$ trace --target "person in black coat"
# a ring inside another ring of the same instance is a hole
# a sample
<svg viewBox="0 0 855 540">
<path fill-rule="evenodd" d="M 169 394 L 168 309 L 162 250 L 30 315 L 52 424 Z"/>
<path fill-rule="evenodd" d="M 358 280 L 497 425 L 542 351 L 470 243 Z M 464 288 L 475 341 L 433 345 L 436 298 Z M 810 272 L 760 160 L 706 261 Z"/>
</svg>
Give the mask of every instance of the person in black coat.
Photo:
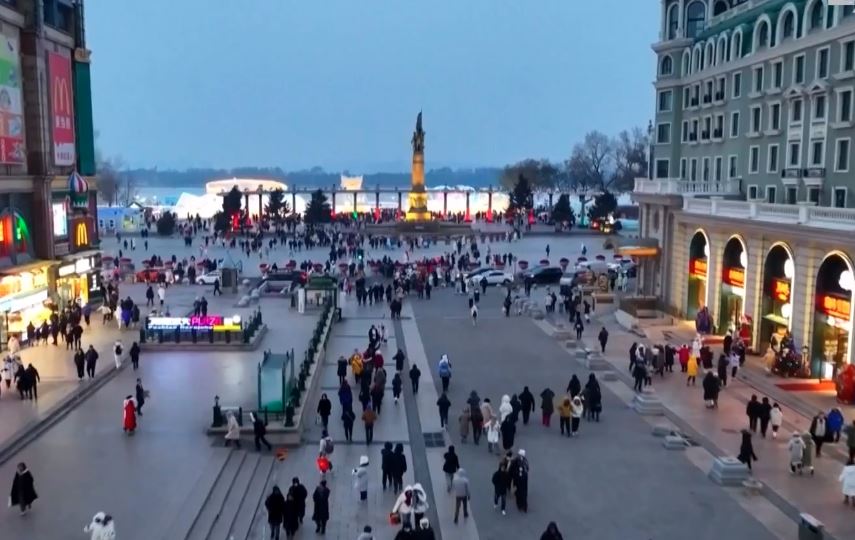
<svg viewBox="0 0 855 540">
<path fill-rule="evenodd" d="M 317 411 L 318 415 L 320 416 L 322 425 L 324 430 L 328 429 L 329 418 L 331 414 L 332 404 L 328 397 L 326 393 L 322 393 L 321 397 L 318 404 Z"/>
<path fill-rule="evenodd" d="M 345 381 L 347 373 L 347 368 L 348 364 L 347 360 L 344 356 L 340 356 L 337 362 L 337 374 L 339 381 L 339 386 Z"/>
<path fill-rule="evenodd" d="M 502 515 L 506 515 L 506 504 L 507 494 L 510 488 L 511 480 L 510 474 L 507 469 L 507 466 L 505 462 L 501 462 L 497 471 L 495 471 L 492 477 L 492 482 L 494 489 L 494 507 L 498 506 L 500 502 Z"/>
<path fill-rule="evenodd" d="M 76 369 L 77 375 L 79 380 L 83 379 L 85 372 L 85 355 L 82 349 L 78 349 L 74 355 L 74 362 Z"/>
<path fill-rule="evenodd" d="M 502 439 L 503 449 L 507 451 L 513 448 L 515 436 L 516 428 L 512 419 L 512 415 L 508 415 L 505 420 L 501 424 L 500 428 Z"/>
<path fill-rule="evenodd" d="M 300 525 L 302 523 L 305 515 L 306 505 L 306 501 L 308 497 L 307 489 L 300 482 L 299 477 L 294 477 L 292 480 L 292 484 L 288 492 L 288 496 L 293 498 L 294 502 L 295 502 Z"/>
<path fill-rule="evenodd" d="M 719 358 L 717 366 L 717 370 L 720 381 L 722 387 L 727 387 L 727 380 L 729 363 L 729 359 L 726 355 L 722 354 Z"/>
<path fill-rule="evenodd" d="M 710 371 L 705 376 L 702 384 L 704 392 L 703 397 L 708 408 L 717 408 L 717 401 L 720 389 L 720 385 L 718 377 L 714 373 Z"/>
<path fill-rule="evenodd" d="M 270 526 L 272 540 L 279 540 L 280 536 L 280 529 L 282 525 L 285 503 L 285 499 L 278 487 L 274 485 L 271 494 L 265 499 L 265 505 L 268 515 L 268 523 Z"/>
<path fill-rule="evenodd" d="M 299 527 L 299 513 L 297 503 L 290 491 L 286 497 L 283 509 L 283 524 L 286 534 L 286 539 L 294 538 Z"/>
<path fill-rule="evenodd" d="M 437 402 L 441 426 L 444 428 L 448 423 L 448 415 L 451 405 L 451 403 L 447 396 L 447 395 L 444 391 L 438 399 Z"/>
<path fill-rule="evenodd" d="M 260 418 L 254 413 L 250 413 L 253 428 L 254 440 L 256 451 L 261 451 L 261 444 L 263 441 L 269 452 L 272 448 L 271 444 L 266 439 L 266 426 L 261 418 Z"/>
<path fill-rule="evenodd" d="M 34 479 L 24 462 L 18 464 L 11 490 L 10 499 L 10 506 L 19 506 L 21 515 L 27 514 L 32 504 L 38 497 L 34 488 Z"/>
<path fill-rule="evenodd" d="M 510 403 L 512 410 L 511 417 L 514 424 L 518 423 L 519 415 L 522 409 L 522 405 L 517 395 L 513 394 L 511 398 Z"/>
<path fill-rule="evenodd" d="M 400 493 L 403 489 L 403 477 L 407 469 L 407 463 L 404 451 L 403 444 L 397 443 L 395 447 L 391 464 L 391 471 L 393 483 L 393 492 Z"/>
<path fill-rule="evenodd" d="M 602 395 L 599 383 L 593 373 L 591 373 L 584 389 L 585 405 L 585 414 L 587 419 L 599 422 L 599 416 L 602 409 Z"/>
<path fill-rule="evenodd" d="M 453 476 L 456 471 L 460 468 L 458 456 L 453 445 L 450 445 L 447 451 L 444 455 L 443 471 L 445 475 L 447 492 L 451 491 Z"/>
<path fill-rule="evenodd" d="M 566 390 L 570 395 L 571 399 L 577 396 L 581 393 L 581 383 L 575 374 L 574 374 L 569 382 Z"/>
<path fill-rule="evenodd" d="M 761 437 L 765 438 L 771 417 L 772 406 L 769 401 L 768 397 L 764 397 L 759 407 L 759 417 Z"/>
<path fill-rule="evenodd" d="M 386 442 L 381 452 L 381 463 L 382 485 L 383 492 L 387 489 L 387 486 L 391 486 L 394 484 L 391 473 L 392 469 L 392 462 L 394 459 L 393 446 L 391 442 Z"/>
<path fill-rule="evenodd" d="M 137 342 L 133 342 L 131 347 L 129 351 L 129 355 L 132 362 L 132 366 L 134 370 L 138 369 L 139 365 L 139 359 L 141 350 Z"/>
<path fill-rule="evenodd" d="M 761 405 L 756 395 L 752 395 L 746 407 L 746 415 L 748 416 L 749 424 L 749 428 L 752 433 L 756 433 L 760 414 L 760 409 Z"/>
<path fill-rule="evenodd" d="M 419 380 L 421 375 L 421 372 L 417 366 L 414 363 L 409 371 L 409 376 L 411 380 L 412 389 L 414 394 L 418 393 L 419 384 Z"/>
<path fill-rule="evenodd" d="M 393 357 L 395 361 L 395 368 L 397 372 L 403 372 L 405 356 L 400 347 L 397 352 Z"/>
<path fill-rule="evenodd" d="M 559 530 L 558 530 L 556 522 L 550 522 L 547 527 L 547 528 L 541 536 L 539 540 L 563 540 L 563 537 Z"/>
<path fill-rule="evenodd" d="M 535 398 L 526 385 L 519 396 L 519 400 L 521 407 L 521 411 L 524 425 L 528 425 L 530 414 L 535 410 Z"/>
<path fill-rule="evenodd" d="M 326 524 L 330 517 L 329 504 L 330 491 L 325 480 L 321 480 L 320 485 L 315 490 L 313 494 L 313 500 L 314 506 L 312 518 L 316 523 L 316 533 L 325 534 Z"/>
<path fill-rule="evenodd" d="M 752 461 L 756 461 L 758 459 L 753 450 L 753 446 L 751 438 L 752 435 L 750 431 L 746 430 L 742 430 L 742 439 L 739 453 L 737 457 L 741 463 L 745 463 L 750 472 L 752 469 Z"/>
</svg>

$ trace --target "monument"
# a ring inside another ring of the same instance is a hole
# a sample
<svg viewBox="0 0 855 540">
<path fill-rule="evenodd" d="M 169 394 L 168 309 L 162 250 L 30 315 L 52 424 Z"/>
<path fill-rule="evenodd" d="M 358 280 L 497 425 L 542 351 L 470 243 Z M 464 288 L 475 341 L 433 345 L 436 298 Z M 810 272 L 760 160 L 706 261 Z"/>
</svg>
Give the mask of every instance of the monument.
<svg viewBox="0 0 855 540">
<path fill-rule="evenodd" d="M 422 112 L 418 113 L 416 127 L 411 141 L 413 149 L 411 176 L 411 190 L 408 196 L 409 208 L 406 214 L 406 220 L 411 222 L 426 221 L 431 221 L 431 215 L 427 207 L 427 201 L 428 195 L 425 188 L 424 181 L 424 143 L 425 133 L 422 127 Z"/>
</svg>

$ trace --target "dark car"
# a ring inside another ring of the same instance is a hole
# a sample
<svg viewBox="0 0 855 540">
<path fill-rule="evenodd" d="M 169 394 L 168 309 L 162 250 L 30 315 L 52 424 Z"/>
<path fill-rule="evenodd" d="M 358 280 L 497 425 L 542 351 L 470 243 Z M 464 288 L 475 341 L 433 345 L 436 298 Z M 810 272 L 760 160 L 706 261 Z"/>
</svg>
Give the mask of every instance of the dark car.
<svg viewBox="0 0 855 540">
<path fill-rule="evenodd" d="M 558 284 L 563 274 L 561 267 L 539 267 L 529 271 L 525 274 L 525 278 L 530 279 L 535 284 Z"/>
</svg>

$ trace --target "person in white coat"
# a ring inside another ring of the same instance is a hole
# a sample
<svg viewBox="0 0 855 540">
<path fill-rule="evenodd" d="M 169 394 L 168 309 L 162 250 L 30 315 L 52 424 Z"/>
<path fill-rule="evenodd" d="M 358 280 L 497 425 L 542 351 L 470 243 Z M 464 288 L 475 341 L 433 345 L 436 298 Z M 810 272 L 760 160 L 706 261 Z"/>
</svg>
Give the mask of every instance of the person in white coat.
<svg viewBox="0 0 855 540">
<path fill-rule="evenodd" d="M 84 533 L 90 534 L 90 540 L 112 540 L 116 538 L 114 522 L 111 516 L 103 512 L 99 512 L 94 515 L 91 523 L 83 528 Z"/>
<path fill-rule="evenodd" d="M 124 351 L 122 342 L 118 339 L 114 344 L 114 351 L 113 349 L 114 357 L 114 361 L 117 369 L 121 368 L 122 356 Z"/>
<path fill-rule="evenodd" d="M 13 335 L 9 337 L 7 345 L 8 346 L 8 350 L 11 355 L 17 355 L 20 351 L 20 342 L 16 336 Z"/>
<path fill-rule="evenodd" d="M 795 474 L 797 471 L 800 475 L 802 473 L 803 457 L 803 453 L 805 448 L 805 444 L 801 436 L 798 432 L 793 432 L 788 444 L 788 448 L 791 474 Z"/>
<path fill-rule="evenodd" d="M 353 469 L 352 473 L 354 480 L 354 487 L 359 493 L 361 502 L 367 502 L 368 478 L 368 471 L 369 457 L 364 455 L 360 457 L 358 468 Z"/>
<path fill-rule="evenodd" d="M 159 298 L 160 306 L 163 307 L 165 300 L 166 291 L 165 287 L 161 284 L 157 289 L 157 293 Z"/>
<path fill-rule="evenodd" d="M 770 421 L 772 428 L 772 435 L 773 439 L 777 437 L 778 432 L 783 422 L 783 414 L 782 410 L 779 405 L 775 403 L 772 408 L 770 412 Z"/>
<path fill-rule="evenodd" d="M 511 404 L 509 395 L 503 395 L 501 404 L 499 408 L 499 414 L 500 422 L 504 422 L 507 416 L 513 412 L 513 408 Z"/>
<path fill-rule="evenodd" d="M 848 505 L 851 503 L 855 507 L 855 461 L 850 459 L 847 464 L 843 469 L 838 479 L 842 484 L 842 490 L 844 497 L 844 504 Z"/>
<path fill-rule="evenodd" d="M 236 447 L 240 450 L 240 427 L 233 412 L 229 411 L 227 414 L 227 431 L 224 437 L 225 439 L 225 446 L 229 446 L 231 442 L 234 442 Z"/>
<path fill-rule="evenodd" d="M 493 449 L 497 449 L 500 436 L 499 423 L 496 418 L 493 418 L 484 424 L 484 428 L 486 432 L 487 444 L 488 453 L 493 453 Z"/>
</svg>

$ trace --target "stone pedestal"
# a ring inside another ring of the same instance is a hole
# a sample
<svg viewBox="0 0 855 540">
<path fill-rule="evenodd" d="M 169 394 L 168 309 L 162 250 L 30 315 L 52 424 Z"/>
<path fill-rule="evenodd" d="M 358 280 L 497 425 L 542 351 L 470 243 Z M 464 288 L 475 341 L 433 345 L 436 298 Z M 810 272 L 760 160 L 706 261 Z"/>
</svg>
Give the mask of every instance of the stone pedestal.
<svg viewBox="0 0 855 540">
<path fill-rule="evenodd" d="M 566 348 L 571 349 L 576 349 L 577 344 L 576 339 L 573 338 L 566 340 L 564 344 Z"/>
<path fill-rule="evenodd" d="M 750 477 L 750 473 L 747 466 L 734 457 L 719 457 L 714 460 L 713 465 L 708 475 L 709 478 L 718 484 L 725 486 L 742 486 L 744 481 Z"/>
<path fill-rule="evenodd" d="M 660 416 L 664 414 L 664 409 L 661 401 L 653 390 L 648 387 L 644 392 L 635 395 L 632 404 L 632 408 L 639 414 L 645 416 Z"/>
<path fill-rule="evenodd" d="M 686 440 L 682 437 L 678 435 L 665 435 L 663 442 L 663 447 L 669 450 L 679 450 L 677 451 L 685 450 L 687 446 Z"/>
<path fill-rule="evenodd" d="M 533 319 L 538 320 L 542 320 L 545 318 L 545 314 L 543 310 L 538 308 L 535 308 L 530 310 L 530 315 Z"/>
<path fill-rule="evenodd" d="M 659 437 L 663 438 L 667 436 L 672 434 L 674 430 L 668 426 L 658 425 L 653 427 L 652 432 L 652 436 Z"/>
<path fill-rule="evenodd" d="M 574 333 L 568 330 L 562 329 L 558 329 L 553 333 L 553 337 L 559 340 L 563 340 L 574 339 Z"/>
<path fill-rule="evenodd" d="M 609 370 L 610 364 L 604 359 L 600 353 L 595 351 L 587 353 L 586 366 L 590 371 L 604 371 Z"/>
<path fill-rule="evenodd" d="M 577 348 L 575 353 L 575 357 L 578 362 L 585 364 L 587 361 L 587 354 L 584 348 Z"/>
</svg>

